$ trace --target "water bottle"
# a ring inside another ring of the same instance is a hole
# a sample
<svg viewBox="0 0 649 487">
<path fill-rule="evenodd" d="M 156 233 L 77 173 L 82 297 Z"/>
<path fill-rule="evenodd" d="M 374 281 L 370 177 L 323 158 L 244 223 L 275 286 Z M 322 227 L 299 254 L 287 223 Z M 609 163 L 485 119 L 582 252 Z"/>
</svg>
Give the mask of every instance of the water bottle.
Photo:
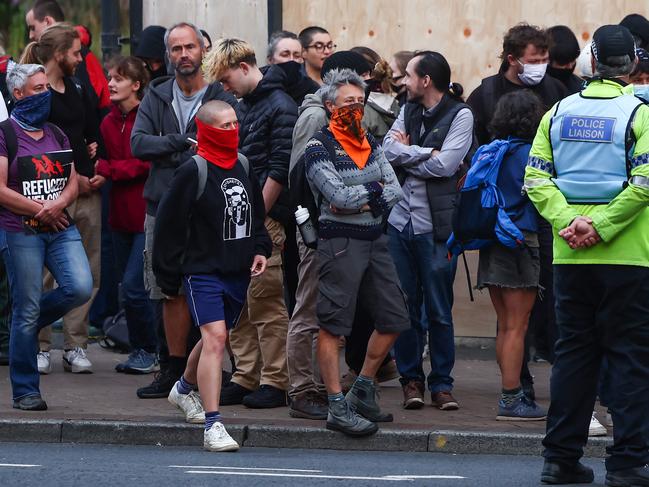
<svg viewBox="0 0 649 487">
<path fill-rule="evenodd" d="M 318 237 L 317 232 L 311 220 L 309 210 L 300 206 L 298 206 L 295 212 L 295 219 L 304 243 L 308 248 L 316 248 Z"/>
</svg>

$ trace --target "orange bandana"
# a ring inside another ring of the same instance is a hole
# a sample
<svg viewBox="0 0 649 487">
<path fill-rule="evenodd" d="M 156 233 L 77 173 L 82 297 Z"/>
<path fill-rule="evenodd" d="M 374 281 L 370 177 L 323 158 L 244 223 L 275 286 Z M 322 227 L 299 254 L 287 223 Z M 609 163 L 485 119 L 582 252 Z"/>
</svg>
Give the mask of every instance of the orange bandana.
<svg viewBox="0 0 649 487">
<path fill-rule="evenodd" d="M 329 128 L 336 139 L 356 165 L 361 170 L 365 167 L 372 150 L 361 123 L 365 107 L 361 104 L 353 104 L 344 107 L 336 108 L 332 113 Z"/>
</svg>

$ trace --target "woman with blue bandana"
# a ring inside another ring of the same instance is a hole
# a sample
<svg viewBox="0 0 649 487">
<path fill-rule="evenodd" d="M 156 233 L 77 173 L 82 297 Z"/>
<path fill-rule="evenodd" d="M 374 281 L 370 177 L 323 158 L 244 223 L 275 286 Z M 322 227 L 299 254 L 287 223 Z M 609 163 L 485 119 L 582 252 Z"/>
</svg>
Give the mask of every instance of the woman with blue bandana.
<svg viewBox="0 0 649 487">
<path fill-rule="evenodd" d="M 13 395 L 13 408 L 25 410 L 44 410 L 48 407 L 40 395 L 37 359 L 39 330 L 88 300 L 92 290 L 92 279 L 88 262 L 78 231 L 65 209 L 77 198 L 78 184 L 68 140 L 59 128 L 47 122 L 50 112 L 51 95 L 44 67 L 36 64 L 17 64 L 7 74 L 7 84 L 15 103 L 10 118 L 0 124 L 0 248 L 9 279 L 12 301 L 12 327 L 10 339 L 10 373 Z M 53 291 L 43 292 L 42 287 L 43 266 L 52 273 L 58 285 Z"/>
</svg>

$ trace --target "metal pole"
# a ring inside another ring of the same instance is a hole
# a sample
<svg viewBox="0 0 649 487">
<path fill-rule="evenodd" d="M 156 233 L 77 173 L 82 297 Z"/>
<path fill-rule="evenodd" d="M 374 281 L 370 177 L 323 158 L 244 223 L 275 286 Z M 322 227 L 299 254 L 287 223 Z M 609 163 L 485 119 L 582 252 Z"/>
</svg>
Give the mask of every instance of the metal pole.
<svg viewBox="0 0 649 487">
<path fill-rule="evenodd" d="M 268 37 L 270 40 L 270 35 L 274 32 L 282 30 L 283 24 L 283 0 L 267 0 L 268 18 Z"/>
<path fill-rule="evenodd" d="M 140 37 L 143 27 L 143 0 L 129 0 L 129 10 L 130 32 L 130 51 L 132 55 L 135 51 L 139 43 Z"/>
<path fill-rule="evenodd" d="M 101 41 L 104 62 L 114 55 L 119 53 L 121 48 L 119 42 L 120 33 L 119 22 L 119 0 L 101 0 L 101 20 L 102 24 Z"/>
</svg>

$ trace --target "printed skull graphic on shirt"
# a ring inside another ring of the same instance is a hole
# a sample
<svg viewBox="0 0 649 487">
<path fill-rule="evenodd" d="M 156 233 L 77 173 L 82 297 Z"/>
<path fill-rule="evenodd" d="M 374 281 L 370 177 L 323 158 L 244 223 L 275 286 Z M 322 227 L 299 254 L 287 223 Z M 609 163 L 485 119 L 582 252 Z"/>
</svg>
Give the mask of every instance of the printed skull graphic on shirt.
<svg viewBox="0 0 649 487">
<path fill-rule="evenodd" d="M 225 198 L 226 204 L 224 212 L 224 223 L 223 240 L 235 240 L 250 237 L 252 220 L 251 209 L 248 194 L 243 184 L 237 178 L 227 178 L 222 182 L 221 187 Z"/>
</svg>

